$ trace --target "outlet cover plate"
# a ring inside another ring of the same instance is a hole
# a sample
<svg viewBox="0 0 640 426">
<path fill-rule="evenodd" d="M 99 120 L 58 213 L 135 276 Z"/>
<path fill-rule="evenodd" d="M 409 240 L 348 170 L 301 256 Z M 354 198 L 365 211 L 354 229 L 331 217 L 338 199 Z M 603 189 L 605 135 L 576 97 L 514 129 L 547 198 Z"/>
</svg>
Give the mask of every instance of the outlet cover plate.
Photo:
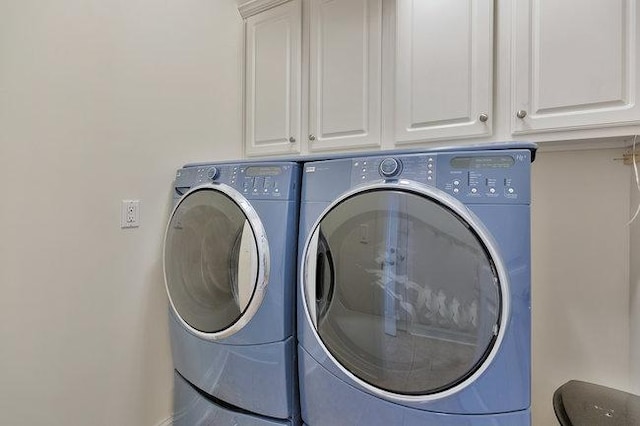
<svg viewBox="0 0 640 426">
<path fill-rule="evenodd" d="M 134 228 L 139 227 L 139 200 L 122 200 L 121 207 L 121 228 Z"/>
</svg>

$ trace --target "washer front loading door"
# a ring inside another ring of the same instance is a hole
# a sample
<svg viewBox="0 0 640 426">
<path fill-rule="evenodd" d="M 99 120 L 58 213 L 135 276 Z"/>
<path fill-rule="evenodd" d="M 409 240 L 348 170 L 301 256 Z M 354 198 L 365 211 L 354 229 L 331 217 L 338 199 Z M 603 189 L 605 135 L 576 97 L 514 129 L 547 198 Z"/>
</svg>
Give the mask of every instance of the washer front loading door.
<svg viewBox="0 0 640 426">
<path fill-rule="evenodd" d="M 323 349 L 346 375 L 374 394 L 399 401 L 423 401 L 441 398 L 461 390 L 475 380 L 491 362 L 503 337 L 509 310 L 507 276 L 494 243 L 485 229 L 461 203 L 441 191 L 412 182 L 402 181 L 391 183 L 381 183 L 361 187 L 341 197 L 321 215 L 306 243 L 304 268 L 302 272 L 306 314 Z"/>
<path fill-rule="evenodd" d="M 257 214 L 244 197 L 231 187 L 223 184 L 213 184 L 196 187 L 184 195 L 172 213 L 166 233 L 164 247 L 164 268 L 166 288 L 173 309 L 177 316 L 192 333 L 204 338 L 215 340 L 233 335 L 247 324 L 262 302 L 269 272 L 269 250 L 265 232 Z"/>
</svg>

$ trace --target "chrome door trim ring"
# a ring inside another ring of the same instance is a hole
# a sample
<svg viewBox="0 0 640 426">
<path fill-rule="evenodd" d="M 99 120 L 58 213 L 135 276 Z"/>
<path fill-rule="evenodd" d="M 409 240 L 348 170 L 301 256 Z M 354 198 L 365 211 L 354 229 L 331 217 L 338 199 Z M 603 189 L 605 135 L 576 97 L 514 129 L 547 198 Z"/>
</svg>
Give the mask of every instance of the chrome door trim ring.
<svg viewBox="0 0 640 426">
<path fill-rule="evenodd" d="M 299 278 L 300 282 L 299 289 L 302 299 L 305 318 L 313 333 L 315 339 L 326 356 L 347 376 L 371 394 L 391 401 L 403 403 L 416 403 L 433 401 L 448 397 L 466 388 L 479 378 L 492 363 L 495 358 L 504 338 L 510 317 L 511 308 L 508 273 L 499 252 L 497 244 L 490 233 L 476 216 L 463 204 L 455 198 L 441 190 L 413 181 L 401 179 L 402 180 L 382 180 L 357 186 L 342 194 L 332 202 L 322 212 L 309 230 L 309 234 L 305 239 L 304 249 L 300 267 Z M 310 241 L 312 236 L 320 223 L 332 209 L 350 197 L 373 190 L 396 190 L 413 193 L 439 202 L 461 217 L 476 233 L 487 249 L 495 265 L 499 280 L 502 294 L 501 301 L 501 315 L 498 333 L 490 352 L 479 367 L 466 378 L 457 384 L 440 392 L 424 395 L 409 395 L 396 393 L 381 389 L 370 384 L 361 379 L 345 368 L 331 353 L 324 344 L 313 324 L 309 311 L 306 296 L 307 271 L 306 266 Z"/>
<path fill-rule="evenodd" d="M 226 338 L 240 331 L 253 317 L 262 303 L 268 284 L 270 268 L 270 254 L 268 241 L 264 227 L 257 213 L 245 197 L 232 187 L 221 183 L 212 183 L 195 186 L 182 196 L 173 209 L 168 221 L 163 241 L 163 273 L 165 284 L 165 288 L 172 310 L 179 321 L 188 331 L 196 336 L 206 340 L 215 341 Z M 212 190 L 222 193 L 231 199 L 241 210 L 250 224 L 256 241 L 258 261 L 258 269 L 254 293 L 247 307 L 240 317 L 228 327 L 218 332 L 208 333 L 195 329 L 184 320 L 176 308 L 169 291 L 166 269 L 166 242 L 171 223 L 177 210 L 185 199 L 193 193 L 202 190 Z"/>
</svg>

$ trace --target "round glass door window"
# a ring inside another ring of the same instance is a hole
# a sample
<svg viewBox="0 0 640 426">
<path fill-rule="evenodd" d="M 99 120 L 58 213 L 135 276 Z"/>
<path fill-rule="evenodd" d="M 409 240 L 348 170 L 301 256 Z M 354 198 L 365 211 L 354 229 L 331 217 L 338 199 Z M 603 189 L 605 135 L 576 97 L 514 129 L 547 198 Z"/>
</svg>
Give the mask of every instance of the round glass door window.
<svg viewBox="0 0 640 426">
<path fill-rule="evenodd" d="M 461 383 L 481 367 L 495 344 L 502 313 L 500 284 L 494 263 L 485 244 L 473 227 L 447 206 L 424 194 L 400 190 L 371 189 L 346 198 L 327 212 L 313 231 L 305 257 L 305 298 L 309 315 L 325 348 L 347 371 L 374 388 L 402 395 L 431 395 L 447 390 Z"/>
<path fill-rule="evenodd" d="M 264 288 L 264 283 L 259 283 L 259 271 L 265 267 L 259 264 L 260 255 L 266 248 L 259 248 L 257 241 L 267 239 L 257 236 L 259 221 L 252 220 L 252 216 L 258 217 L 253 211 L 241 208 L 233 198 L 233 192 L 226 193 L 218 189 L 204 188 L 188 193 L 174 211 L 167 229 L 164 257 L 166 286 L 172 306 L 180 318 L 196 331 L 209 334 L 235 332 L 244 325 L 261 300 L 262 294 L 256 288 Z"/>
</svg>

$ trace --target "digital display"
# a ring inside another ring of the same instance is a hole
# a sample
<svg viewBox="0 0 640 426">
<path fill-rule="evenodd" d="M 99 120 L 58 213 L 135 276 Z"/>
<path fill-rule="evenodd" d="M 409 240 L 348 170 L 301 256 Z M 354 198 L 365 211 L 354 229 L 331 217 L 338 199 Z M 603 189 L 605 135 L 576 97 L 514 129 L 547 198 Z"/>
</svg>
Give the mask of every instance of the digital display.
<svg viewBox="0 0 640 426">
<path fill-rule="evenodd" d="M 477 156 L 455 157 L 450 162 L 452 168 L 457 169 L 485 169 L 508 168 L 512 167 L 515 163 L 514 157 L 503 155 L 505 156 Z"/>
<path fill-rule="evenodd" d="M 245 172 L 245 176 L 249 177 L 262 176 L 276 176 L 281 174 L 282 172 L 281 168 L 276 166 L 252 166 L 246 168 Z"/>
</svg>

